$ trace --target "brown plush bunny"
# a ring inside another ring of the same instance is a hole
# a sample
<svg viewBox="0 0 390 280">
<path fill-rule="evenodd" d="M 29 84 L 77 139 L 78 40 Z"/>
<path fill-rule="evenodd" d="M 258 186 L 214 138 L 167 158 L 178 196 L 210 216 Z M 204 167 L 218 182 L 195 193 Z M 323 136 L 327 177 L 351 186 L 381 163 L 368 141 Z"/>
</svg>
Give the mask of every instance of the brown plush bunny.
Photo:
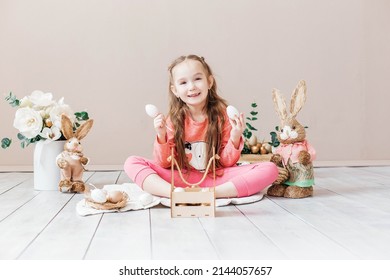
<svg viewBox="0 0 390 280">
<path fill-rule="evenodd" d="M 93 120 L 91 118 L 85 122 L 73 133 L 73 124 L 67 115 L 61 115 L 61 130 L 64 136 L 67 140 L 64 146 L 64 151 L 56 157 L 57 164 L 61 169 L 61 180 L 59 183 L 59 190 L 62 192 L 84 192 L 85 188 L 85 185 L 82 179 L 84 167 L 89 161 L 82 153 L 83 149 L 81 145 L 80 140 L 84 138 L 90 130 L 93 124 Z"/>
<path fill-rule="evenodd" d="M 272 93 L 275 108 L 280 118 L 281 122 L 278 133 L 278 139 L 281 144 L 276 150 L 276 154 L 272 156 L 271 161 L 275 163 L 279 168 L 285 168 L 289 171 L 287 180 L 283 181 L 278 180 L 268 189 L 267 194 L 271 196 L 283 196 L 289 198 L 303 198 L 313 195 L 314 176 L 312 162 L 315 158 L 316 153 L 313 147 L 307 142 L 305 129 L 296 119 L 297 114 L 302 108 L 306 99 L 306 85 L 305 81 L 300 81 L 293 93 L 291 98 L 290 109 L 290 114 L 288 114 L 285 100 L 278 90 L 274 89 Z"/>
</svg>

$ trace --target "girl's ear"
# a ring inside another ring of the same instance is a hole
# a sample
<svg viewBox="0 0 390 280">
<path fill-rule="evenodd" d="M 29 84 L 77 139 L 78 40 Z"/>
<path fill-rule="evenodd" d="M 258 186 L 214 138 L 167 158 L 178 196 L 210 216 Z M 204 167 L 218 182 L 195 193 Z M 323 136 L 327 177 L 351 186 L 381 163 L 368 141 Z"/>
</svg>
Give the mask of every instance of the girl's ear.
<svg viewBox="0 0 390 280">
<path fill-rule="evenodd" d="M 63 134 L 66 139 L 69 139 L 73 137 L 73 126 L 71 121 L 69 117 L 64 114 L 62 114 L 61 117 L 61 130 Z"/>
<path fill-rule="evenodd" d="M 209 85 L 209 89 L 213 86 L 214 82 L 214 78 L 211 74 L 208 78 Z"/>
<path fill-rule="evenodd" d="M 290 110 L 292 117 L 295 117 L 302 108 L 306 100 L 306 84 L 304 80 L 301 80 L 294 91 L 291 98 L 290 109 Z"/>
<path fill-rule="evenodd" d="M 281 120 L 283 121 L 287 119 L 287 108 L 286 103 L 284 98 L 277 89 L 273 89 L 272 93 L 273 97 L 273 100 L 276 112 L 278 113 Z"/>
<path fill-rule="evenodd" d="M 87 135 L 91 128 L 93 124 L 93 120 L 91 119 L 90 119 L 85 122 L 76 130 L 75 137 L 80 140 L 84 138 Z"/>
</svg>

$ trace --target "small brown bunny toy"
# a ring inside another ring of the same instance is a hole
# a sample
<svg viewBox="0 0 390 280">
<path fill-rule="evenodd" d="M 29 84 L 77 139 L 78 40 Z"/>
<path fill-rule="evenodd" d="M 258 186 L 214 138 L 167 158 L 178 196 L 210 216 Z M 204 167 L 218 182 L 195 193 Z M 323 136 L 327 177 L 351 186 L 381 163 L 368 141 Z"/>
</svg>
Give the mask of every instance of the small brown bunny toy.
<svg viewBox="0 0 390 280">
<path fill-rule="evenodd" d="M 59 183 L 59 190 L 62 192 L 75 192 L 82 193 L 85 189 L 85 185 L 82 179 L 84 167 L 89 161 L 82 153 L 83 149 L 80 142 L 89 132 L 93 124 L 93 120 L 89 119 L 77 128 L 75 132 L 73 130 L 73 125 L 69 117 L 63 114 L 61 117 L 61 130 L 64 136 L 67 140 L 64 146 L 64 151 L 56 157 L 56 161 L 61 170 L 61 180 Z"/>
<path fill-rule="evenodd" d="M 306 85 L 305 81 L 300 81 L 292 95 L 290 105 L 290 114 L 288 114 L 285 100 L 278 90 L 274 89 L 272 93 L 275 107 L 281 121 L 277 137 L 281 144 L 276 150 L 276 154 L 272 156 L 271 161 L 275 163 L 280 169 L 287 169 L 288 173 L 287 180 L 278 180 L 267 190 L 267 194 L 271 196 L 283 196 L 289 198 L 302 198 L 314 195 L 313 194 L 314 175 L 312 161 L 315 159 L 316 153 L 313 147 L 307 142 L 305 129 L 296 119 L 297 114 L 302 108 L 306 99 Z"/>
</svg>

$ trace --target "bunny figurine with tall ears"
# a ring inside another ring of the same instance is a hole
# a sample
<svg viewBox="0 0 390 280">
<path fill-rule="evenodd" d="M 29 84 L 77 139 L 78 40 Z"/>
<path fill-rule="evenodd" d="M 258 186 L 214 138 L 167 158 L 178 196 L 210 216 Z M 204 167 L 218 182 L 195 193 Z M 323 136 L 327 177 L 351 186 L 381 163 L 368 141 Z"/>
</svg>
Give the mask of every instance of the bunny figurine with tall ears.
<svg viewBox="0 0 390 280">
<path fill-rule="evenodd" d="M 278 132 L 278 139 L 281 143 L 274 154 L 271 159 L 280 169 L 287 169 L 285 180 L 277 180 L 267 191 L 268 196 L 283 196 L 287 198 L 305 198 L 313 195 L 314 174 L 312 162 L 316 156 L 316 152 L 306 139 L 306 135 L 305 128 L 297 121 L 296 116 L 302 108 L 306 99 L 306 83 L 302 79 L 298 84 L 292 94 L 290 105 L 290 113 L 288 113 L 286 103 L 284 98 L 276 88 L 272 92 L 275 108 L 280 118 L 281 123 Z"/>
<path fill-rule="evenodd" d="M 56 161 L 61 170 L 61 180 L 59 183 L 59 190 L 62 192 L 75 192 L 82 193 L 86 189 L 83 180 L 84 165 L 88 164 L 89 160 L 82 153 L 83 149 L 80 142 L 89 132 L 93 124 L 93 120 L 91 118 L 78 127 L 76 131 L 73 130 L 73 125 L 69 117 L 63 114 L 61 117 L 61 130 L 64 136 L 67 140 L 65 143 L 63 152 L 57 156 Z"/>
</svg>

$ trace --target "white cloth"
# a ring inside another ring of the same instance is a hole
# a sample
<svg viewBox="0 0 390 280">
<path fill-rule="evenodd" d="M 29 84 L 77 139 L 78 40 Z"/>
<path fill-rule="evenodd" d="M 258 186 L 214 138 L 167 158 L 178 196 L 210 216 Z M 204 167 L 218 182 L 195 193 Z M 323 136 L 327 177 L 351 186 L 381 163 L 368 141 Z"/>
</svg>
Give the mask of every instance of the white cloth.
<svg viewBox="0 0 390 280">
<path fill-rule="evenodd" d="M 117 209 L 106 210 L 102 210 L 96 209 L 90 206 L 86 203 L 85 199 L 83 199 L 77 203 L 76 208 L 77 213 L 82 216 L 85 216 L 97 214 L 115 212 L 124 212 L 132 210 L 138 210 L 147 209 L 155 206 L 161 203 L 163 206 L 170 207 L 170 198 L 161 198 L 156 196 L 152 196 L 153 200 L 150 204 L 143 205 L 139 198 L 146 193 L 139 186 L 134 183 L 123 183 L 125 184 L 120 184 L 104 185 L 103 189 L 110 191 L 123 191 L 127 193 L 129 198 L 127 203 L 124 207 Z M 259 201 L 263 198 L 264 194 L 260 193 L 260 192 L 251 196 L 238 198 L 216 199 L 216 207 L 220 207 L 225 206 L 231 204 L 235 205 L 242 204 L 253 203 Z"/>
<path fill-rule="evenodd" d="M 160 204 L 160 198 L 156 196 L 152 196 L 153 199 L 151 203 L 145 205 L 140 201 L 140 197 L 146 193 L 146 192 L 142 190 L 139 186 L 133 183 L 125 183 L 123 184 L 104 185 L 103 189 L 110 191 L 114 191 L 114 190 L 126 192 L 129 198 L 127 203 L 124 207 L 117 209 L 106 210 L 102 210 L 96 209 L 90 206 L 86 203 L 85 199 L 83 199 L 77 203 L 76 208 L 77 213 L 82 216 L 105 213 L 116 212 L 123 212 L 133 210 L 137 210 L 146 209 L 154 206 Z"/>
<path fill-rule="evenodd" d="M 220 207 L 229 205 L 230 204 L 237 205 L 242 204 L 253 203 L 261 200 L 264 196 L 263 194 L 259 192 L 251 196 L 246 197 L 234 198 L 228 198 L 224 199 L 224 198 L 215 199 L 216 207 Z M 161 204 L 167 207 L 170 207 L 170 199 L 168 198 L 161 198 Z"/>
</svg>

